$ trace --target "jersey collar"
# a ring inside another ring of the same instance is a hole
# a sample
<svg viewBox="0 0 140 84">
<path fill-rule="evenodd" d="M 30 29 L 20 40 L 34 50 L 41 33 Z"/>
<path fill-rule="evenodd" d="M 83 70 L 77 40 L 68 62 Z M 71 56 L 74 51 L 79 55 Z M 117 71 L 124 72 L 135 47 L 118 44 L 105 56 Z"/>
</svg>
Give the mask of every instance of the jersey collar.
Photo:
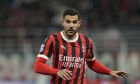
<svg viewBox="0 0 140 84">
<path fill-rule="evenodd" d="M 80 34 L 76 33 L 76 37 L 72 40 L 68 39 L 65 35 L 64 37 L 64 34 L 62 30 L 60 33 L 63 39 L 68 42 L 76 42 L 78 39 L 79 35 Z"/>
</svg>

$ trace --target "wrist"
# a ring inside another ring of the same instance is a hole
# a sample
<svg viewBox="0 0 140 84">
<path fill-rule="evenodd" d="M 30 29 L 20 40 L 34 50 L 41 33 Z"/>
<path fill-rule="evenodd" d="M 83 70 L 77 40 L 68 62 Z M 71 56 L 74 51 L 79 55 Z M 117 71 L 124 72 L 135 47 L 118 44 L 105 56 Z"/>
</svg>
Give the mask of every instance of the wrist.
<svg viewBox="0 0 140 84">
<path fill-rule="evenodd" d="M 112 75 L 112 70 L 110 70 L 109 73 L 109 75 Z"/>
<path fill-rule="evenodd" d="M 54 73 L 56 76 L 57 74 L 59 70 L 60 69 L 56 69 L 55 68 Z"/>
</svg>

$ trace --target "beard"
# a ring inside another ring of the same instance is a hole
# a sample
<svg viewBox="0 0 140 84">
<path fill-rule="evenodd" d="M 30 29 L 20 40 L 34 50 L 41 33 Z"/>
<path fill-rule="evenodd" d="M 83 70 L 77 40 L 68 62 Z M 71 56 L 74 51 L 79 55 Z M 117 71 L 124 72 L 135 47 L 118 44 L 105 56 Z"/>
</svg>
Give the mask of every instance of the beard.
<svg viewBox="0 0 140 84">
<path fill-rule="evenodd" d="M 76 30 L 68 29 L 70 30 L 65 30 L 66 35 L 70 38 L 72 38 L 77 32 L 77 30 Z"/>
<path fill-rule="evenodd" d="M 74 36 L 76 34 L 77 30 L 72 30 L 70 29 L 66 31 L 66 34 L 69 36 Z"/>
</svg>

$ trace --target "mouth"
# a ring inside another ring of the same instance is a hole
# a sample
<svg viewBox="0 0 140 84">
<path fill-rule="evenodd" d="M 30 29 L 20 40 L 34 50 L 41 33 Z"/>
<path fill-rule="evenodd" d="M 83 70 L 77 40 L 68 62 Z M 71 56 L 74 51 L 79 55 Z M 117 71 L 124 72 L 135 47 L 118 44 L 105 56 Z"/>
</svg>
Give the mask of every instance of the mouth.
<svg viewBox="0 0 140 84">
<path fill-rule="evenodd" d="M 73 32 L 75 30 L 68 30 L 68 32 Z"/>
<path fill-rule="evenodd" d="M 69 33 L 73 33 L 75 31 L 73 30 L 68 30 Z"/>
</svg>

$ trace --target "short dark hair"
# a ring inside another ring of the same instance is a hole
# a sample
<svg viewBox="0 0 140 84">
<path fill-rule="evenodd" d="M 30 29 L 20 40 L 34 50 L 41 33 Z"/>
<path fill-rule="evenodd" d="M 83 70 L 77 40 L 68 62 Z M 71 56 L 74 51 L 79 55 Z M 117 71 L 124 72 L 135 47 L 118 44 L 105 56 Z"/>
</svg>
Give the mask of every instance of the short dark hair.
<svg viewBox="0 0 140 84">
<path fill-rule="evenodd" d="M 67 9 L 66 9 L 63 14 L 63 18 L 65 18 L 66 14 L 67 15 L 73 16 L 78 15 L 78 20 L 82 19 L 81 18 L 79 11 L 75 9 L 71 8 Z"/>
</svg>

